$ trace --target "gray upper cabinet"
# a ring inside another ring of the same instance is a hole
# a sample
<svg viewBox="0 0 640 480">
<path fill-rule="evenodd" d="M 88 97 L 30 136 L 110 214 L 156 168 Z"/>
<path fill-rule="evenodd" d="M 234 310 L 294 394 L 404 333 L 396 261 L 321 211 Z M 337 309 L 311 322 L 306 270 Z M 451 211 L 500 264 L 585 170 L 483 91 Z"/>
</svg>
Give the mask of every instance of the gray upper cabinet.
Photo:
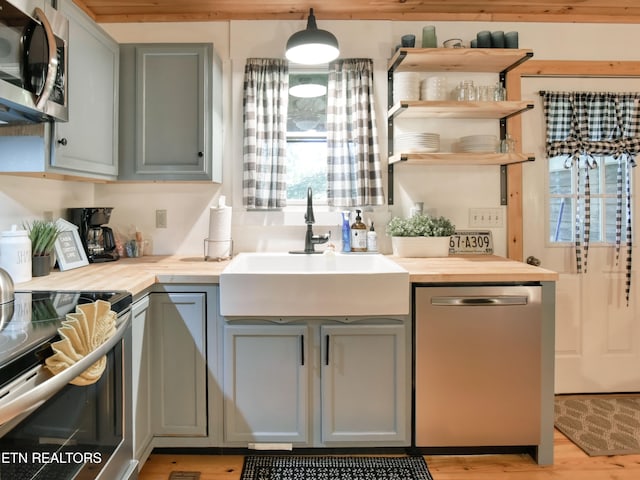
<svg viewBox="0 0 640 480">
<path fill-rule="evenodd" d="M 114 177 L 118 174 L 117 152 L 118 88 L 119 66 L 118 62 L 119 48 L 117 43 L 69 0 L 59 1 L 59 9 L 69 20 L 69 121 L 55 124 L 54 144 L 55 152 L 50 163 L 55 167 Z"/>
<path fill-rule="evenodd" d="M 222 139 L 221 96 L 221 63 L 211 44 L 122 44 L 120 59 L 120 103 L 119 144 L 120 180 L 221 181 L 221 145 Z"/>
</svg>

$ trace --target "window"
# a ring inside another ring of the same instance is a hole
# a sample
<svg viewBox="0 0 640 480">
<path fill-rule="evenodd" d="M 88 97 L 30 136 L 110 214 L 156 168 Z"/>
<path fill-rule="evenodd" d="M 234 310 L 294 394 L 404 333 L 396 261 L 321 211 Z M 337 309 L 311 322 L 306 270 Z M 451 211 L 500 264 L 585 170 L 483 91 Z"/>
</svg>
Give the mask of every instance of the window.
<svg viewBox="0 0 640 480">
<path fill-rule="evenodd" d="M 317 200 L 333 207 L 384 205 L 384 197 L 373 91 L 373 60 L 356 58 L 339 60 L 331 63 L 331 68 L 321 72 L 293 72 L 290 80 L 308 84 L 317 81 L 326 84 L 327 93 L 304 98 L 297 96 L 290 102 L 289 91 L 290 72 L 286 61 L 279 59 L 248 59 L 245 68 L 243 106 L 243 205 L 249 209 L 280 209 L 290 203 L 300 203 L 309 185 L 313 188 Z M 287 149 L 291 145 L 290 169 L 287 173 Z"/>
<path fill-rule="evenodd" d="M 583 191 L 577 192 L 575 162 L 571 168 L 565 168 L 567 156 L 558 156 L 549 159 L 549 239 L 551 243 L 570 243 L 575 241 L 575 231 L 576 209 L 579 204 L 581 216 L 584 217 L 584 209 L 586 177 L 586 168 L 580 167 L 580 187 Z M 618 199 L 618 160 L 612 157 L 596 157 L 597 167 L 589 170 L 590 200 L 590 243 L 616 244 L 616 222 Z M 627 197 L 623 188 L 620 199 L 622 206 L 622 242 L 626 242 L 625 217 Z M 627 170 L 623 162 L 621 169 L 622 185 L 626 185 L 626 178 Z"/>
<path fill-rule="evenodd" d="M 289 76 L 290 91 L 288 99 L 287 138 L 287 159 L 286 192 L 288 205 L 305 202 L 308 186 L 312 187 L 314 202 L 327 203 L 327 149 L 326 116 L 327 99 L 326 88 L 328 76 L 327 72 L 290 71 Z M 291 88 L 297 85 L 321 85 L 325 87 L 325 93 L 319 96 L 311 97 L 303 97 L 291 95 Z"/>
</svg>

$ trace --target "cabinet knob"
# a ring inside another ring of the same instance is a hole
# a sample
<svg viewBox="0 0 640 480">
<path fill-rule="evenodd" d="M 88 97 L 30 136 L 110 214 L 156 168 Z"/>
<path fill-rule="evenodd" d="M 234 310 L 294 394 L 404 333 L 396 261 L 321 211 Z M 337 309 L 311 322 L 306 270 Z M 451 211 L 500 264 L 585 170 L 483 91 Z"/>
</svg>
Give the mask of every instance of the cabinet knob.
<svg viewBox="0 0 640 480">
<path fill-rule="evenodd" d="M 62 138 L 58 140 L 57 143 L 63 146 L 65 146 L 69 143 L 68 142 L 66 138 Z"/>
<path fill-rule="evenodd" d="M 203 157 L 204 155 L 202 151 L 199 151 L 198 153 L 198 157 Z"/>
</svg>

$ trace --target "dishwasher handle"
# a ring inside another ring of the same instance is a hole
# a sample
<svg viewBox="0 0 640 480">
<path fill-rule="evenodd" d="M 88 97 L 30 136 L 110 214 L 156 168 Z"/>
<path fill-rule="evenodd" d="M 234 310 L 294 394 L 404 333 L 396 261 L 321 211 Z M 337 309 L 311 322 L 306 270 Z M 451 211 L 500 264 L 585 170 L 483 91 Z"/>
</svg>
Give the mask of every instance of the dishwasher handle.
<svg viewBox="0 0 640 480">
<path fill-rule="evenodd" d="M 457 296 L 453 297 L 445 296 L 435 296 L 431 298 L 431 305 L 438 306 L 503 306 L 526 305 L 528 304 L 528 297 L 524 295 L 508 296 L 510 295 L 498 295 L 496 296 Z"/>
</svg>

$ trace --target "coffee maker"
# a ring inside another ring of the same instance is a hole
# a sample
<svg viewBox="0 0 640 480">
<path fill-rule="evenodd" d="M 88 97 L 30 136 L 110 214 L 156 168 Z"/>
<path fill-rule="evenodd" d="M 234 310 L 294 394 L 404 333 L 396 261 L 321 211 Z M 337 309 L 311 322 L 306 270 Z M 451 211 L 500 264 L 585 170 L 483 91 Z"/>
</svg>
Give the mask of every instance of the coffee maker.
<svg viewBox="0 0 640 480">
<path fill-rule="evenodd" d="M 109 222 L 111 213 L 114 208 L 100 207 L 93 207 L 89 208 L 72 208 L 68 209 L 69 217 L 70 221 L 79 227 L 79 234 L 89 262 L 95 263 L 113 261 L 118 260 L 119 256 L 116 249 L 115 237 L 111 228 L 105 225 Z"/>
</svg>

